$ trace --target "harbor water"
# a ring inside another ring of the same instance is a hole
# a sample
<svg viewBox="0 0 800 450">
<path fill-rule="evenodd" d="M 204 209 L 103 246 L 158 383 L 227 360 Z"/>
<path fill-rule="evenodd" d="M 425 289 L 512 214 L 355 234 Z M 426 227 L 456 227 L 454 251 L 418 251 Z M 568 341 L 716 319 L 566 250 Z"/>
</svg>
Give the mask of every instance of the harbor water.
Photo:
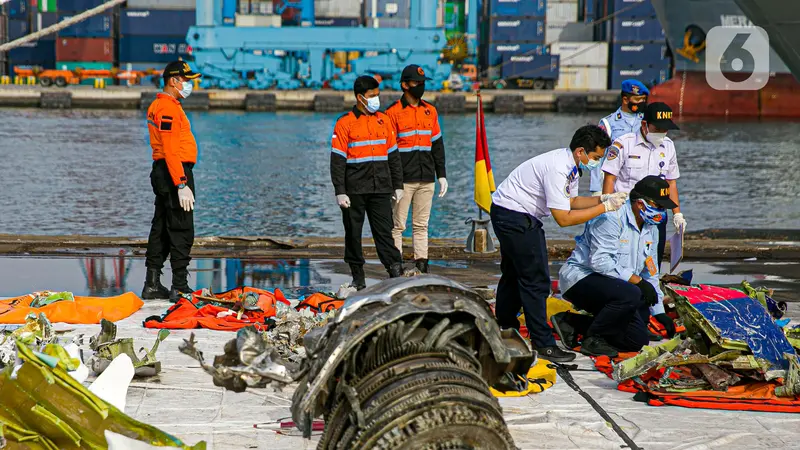
<svg viewBox="0 0 800 450">
<path fill-rule="evenodd" d="M 151 153 L 143 112 L 137 111 L 8 109 L 1 111 L 0 145 L 3 161 L 0 170 L 4 193 L 0 198 L 0 233 L 57 235 L 72 234 L 146 237 L 153 211 L 153 196 L 149 179 Z M 249 113 L 229 112 L 188 112 L 201 151 L 195 171 L 197 183 L 196 230 L 198 236 L 266 235 L 279 236 L 341 236 L 344 232 L 329 175 L 330 136 L 337 113 Z M 676 141 L 681 177 L 678 184 L 689 231 L 710 228 L 800 228 L 800 185 L 790 181 L 800 123 L 774 122 L 682 122 L 680 131 L 670 135 Z M 574 130 L 584 124 L 597 122 L 601 115 L 575 115 L 538 113 L 521 116 L 487 115 L 486 124 L 494 175 L 498 185 L 520 162 L 547 151 L 568 146 Z M 450 188 L 445 198 L 434 200 L 429 233 L 434 237 L 465 237 L 469 227 L 463 221 L 478 214 L 472 198 L 475 131 L 474 114 L 442 116 Z M 570 238 L 581 232 L 581 227 L 562 229 L 549 219 L 545 226 L 549 237 Z M 583 192 L 589 180 L 581 180 Z"/>
</svg>

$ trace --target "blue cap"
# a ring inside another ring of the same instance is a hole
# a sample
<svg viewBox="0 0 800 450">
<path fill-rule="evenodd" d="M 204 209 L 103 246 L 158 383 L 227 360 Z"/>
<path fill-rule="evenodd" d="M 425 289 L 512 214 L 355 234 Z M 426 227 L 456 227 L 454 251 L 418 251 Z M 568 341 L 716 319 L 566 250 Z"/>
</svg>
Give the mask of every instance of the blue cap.
<svg viewBox="0 0 800 450">
<path fill-rule="evenodd" d="M 625 93 L 636 95 L 649 95 L 649 91 L 647 87 L 642 83 L 637 80 L 633 79 L 629 79 L 622 82 L 621 91 Z"/>
</svg>

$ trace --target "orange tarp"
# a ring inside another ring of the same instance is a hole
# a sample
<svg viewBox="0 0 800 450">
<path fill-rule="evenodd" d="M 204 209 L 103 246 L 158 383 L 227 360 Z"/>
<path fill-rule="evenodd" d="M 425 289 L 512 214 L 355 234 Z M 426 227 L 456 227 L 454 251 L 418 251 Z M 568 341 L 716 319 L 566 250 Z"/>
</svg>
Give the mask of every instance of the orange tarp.
<svg viewBox="0 0 800 450">
<path fill-rule="evenodd" d="M 60 322 L 72 324 L 99 324 L 102 318 L 114 322 L 128 317 L 143 307 L 143 301 L 134 293 L 130 292 L 115 297 L 83 297 L 75 296 L 73 301 L 59 301 L 40 308 L 31 308 L 30 304 L 35 299 L 29 295 L 4 300 L 0 300 L 0 324 L 24 324 L 26 316 L 31 313 L 35 314 L 44 313 L 48 320 L 52 323 Z"/>
</svg>

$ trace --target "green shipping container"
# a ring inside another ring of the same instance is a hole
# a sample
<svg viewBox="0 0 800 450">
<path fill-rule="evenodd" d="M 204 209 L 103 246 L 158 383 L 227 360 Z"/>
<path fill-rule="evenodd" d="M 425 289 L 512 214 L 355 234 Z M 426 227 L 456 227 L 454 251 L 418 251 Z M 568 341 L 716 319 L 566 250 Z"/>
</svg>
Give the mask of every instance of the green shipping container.
<svg viewBox="0 0 800 450">
<path fill-rule="evenodd" d="M 74 71 L 79 68 L 87 70 L 113 70 L 113 64 L 105 62 L 64 62 L 60 61 L 55 63 L 55 68 L 58 70 L 67 70 Z M 79 84 L 83 85 L 94 85 L 94 79 L 86 79 Z M 105 78 L 106 85 L 113 85 L 114 79 L 112 78 Z"/>
<path fill-rule="evenodd" d="M 461 1 L 448 1 L 445 5 L 445 17 L 444 22 L 446 31 L 453 31 L 461 33 L 465 32 L 466 27 L 465 12 L 465 5 L 463 0 Z"/>
<path fill-rule="evenodd" d="M 56 0 L 38 0 L 38 12 L 57 12 L 56 4 Z"/>
</svg>

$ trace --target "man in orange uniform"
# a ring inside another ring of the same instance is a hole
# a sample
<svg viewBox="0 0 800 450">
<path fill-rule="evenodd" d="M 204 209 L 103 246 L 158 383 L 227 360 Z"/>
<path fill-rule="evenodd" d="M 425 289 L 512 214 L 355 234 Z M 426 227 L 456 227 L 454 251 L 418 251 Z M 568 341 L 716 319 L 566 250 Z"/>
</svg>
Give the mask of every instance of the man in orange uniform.
<svg viewBox="0 0 800 450">
<path fill-rule="evenodd" d="M 355 107 L 337 120 L 333 132 L 330 165 L 331 177 L 338 204 L 341 208 L 345 234 L 345 261 L 349 264 L 353 278 L 352 286 L 360 290 L 366 287 L 363 267 L 364 261 L 361 238 L 365 213 L 368 218 L 379 259 L 391 277 L 402 276 L 402 258 L 392 239 L 392 200 L 401 201 L 403 193 L 402 165 L 390 119 L 380 111 L 379 84 L 372 76 L 360 76 L 354 82 Z"/>
<path fill-rule="evenodd" d="M 401 86 L 404 92 L 403 97 L 388 108 L 386 113 L 391 119 L 397 138 L 398 147 L 403 165 L 404 197 L 395 204 L 393 220 L 393 236 L 396 247 L 402 252 L 402 234 L 405 230 L 409 209 L 413 202 L 412 224 L 415 266 L 422 273 L 428 273 L 428 226 L 434 193 L 436 178 L 440 184 L 439 198 L 444 196 L 448 188 L 445 169 L 445 155 L 443 141 L 436 108 L 432 104 L 420 100 L 424 94 L 426 77 L 423 69 L 417 65 L 409 65 L 403 71 L 401 77 Z"/>
<path fill-rule="evenodd" d="M 188 119 L 178 99 L 186 98 L 192 93 L 192 80 L 201 75 L 193 72 L 184 61 L 175 61 L 167 65 L 163 73 L 164 89 L 150 106 L 147 113 L 147 121 L 154 161 L 150 177 L 155 197 L 155 211 L 149 236 L 146 257 L 147 276 L 142 294 L 142 299 L 169 298 L 174 302 L 183 294 L 192 292 L 188 285 L 188 268 L 194 236 L 193 216 L 195 187 L 192 169 L 197 160 L 197 145 Z M 160 282 L 161 270 L 169 254 L 172 273 L 172 288 L 168 291 Z"/>
</svg>

